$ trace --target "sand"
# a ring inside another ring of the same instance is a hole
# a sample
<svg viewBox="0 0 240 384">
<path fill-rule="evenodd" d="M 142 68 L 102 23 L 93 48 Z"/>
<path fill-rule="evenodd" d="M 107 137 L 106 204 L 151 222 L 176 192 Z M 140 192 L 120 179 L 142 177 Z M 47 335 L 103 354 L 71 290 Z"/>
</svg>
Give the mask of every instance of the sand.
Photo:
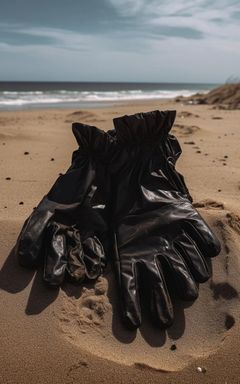
<svg viewBox="0 0 240 384">
<path fill-rule="evenodd" d="M 173 101 L 155 101 L 116 105 L 102 109 L 80 110 L 73 109 L 0 112 L 0 145 L 1 151 L 0 166 L 1 188 L 0 199 L 0 311 L 1 315 L 0 332 L 0 384 L 83 383 L 202 383 L 235 384 L 240 383 L 240 328 L 239 324 L 240 314 L 239 296 L 240 292 L 240 206 L 239 202 L 240 186 L 240 154 L 239 150 L 240 130 L 240 110 L 217 110 L 209 105 L 189 105 Z M 71 130 L 71 122 L 76 121 L 87 123 L 106 130 L 111 128 L 113 117 L 156 109 L 177 109 L 177 117 L 173 131 L 180 141 L 183 152 L 177 168 L 184 176 L 197 208 L 222 241 L 222 253 L 212 261 L 213 275 L 210 281 L 201 285 L 199 299 L 193 303 L 175 302 L 175 323 L 169 330 L 162 331 L 152 326 L 147 318 L 143 318 L 143 324 L 138 331 L 126 331 L 119 319 L 119 304 L 115 279 L 109 265 L 105 274 L 94 284 L 84 284 L 81 288 L 66 283 L 58 290 L 49 289 L 42 283 L 40 270 L 36 273 L 19 267 L 14 255 L 11 251 L 23 222 L 50 187 L 60 173 L 69 167 L 72 152 L 76 146 Z"/>
</svg>

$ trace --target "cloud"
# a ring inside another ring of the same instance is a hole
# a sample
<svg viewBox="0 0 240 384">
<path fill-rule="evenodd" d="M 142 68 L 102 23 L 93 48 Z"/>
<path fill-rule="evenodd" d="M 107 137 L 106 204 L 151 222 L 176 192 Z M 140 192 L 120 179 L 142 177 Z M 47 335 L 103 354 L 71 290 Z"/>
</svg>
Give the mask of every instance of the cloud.
<svg viewBox="0 0 240 384">
<path fill-rule="evenodd" d="M 90 39 L 96 39 L 89 35 L 83 34 L 63 29 L 52 28 L 42 27 L 29 27 L 23 26 L 19 24 L 14 24 L 10 25 L 8 24 L 0 23 L 0 32 L 1 36 L 0 41 L 3 47 L 8 47 L 12 46 L 13 48 L 17 46 L 30 46 L 32 47 L 36 45 L 48 46 L 52 46 L 65 49 L 70 50 L 86 51 L 90 45 Z"/>
<path fill-rule="evenodd" d="M 158 38 L 162 40 L 172 36 L 178 39 L 196 40 L 203 39 L 222 39 L 236 41 L 240 32 L 238 16 L 240 12 L 240 3 L 232 0 L 174 0 L 170 2 L 166 0 L 104 0 L 104 6 L 98 7 L 94 0 L 90 2 L 96 6 L 92 11 L 92 17 L 88 16 L 90 11 L 85 5 L 81 13 L 77 7 L 79 22 L 76 26 L 75 13 L 72 22 L 58 27 L 48 21 L 48 25 L 31 24 L 27 23 L 22 24 L 10 22 L 8 24 L 0 23 L 1 42 L 12 45 L 44 44 L 64 47 L 69 50 L 87 50 L 95 41 L 111 48 L 111 46 L 122 49 L 123 39 L 127 39 L 124 43 L 128 52 L 130 46 L 134 49 L 132 42 L 142 41 L 143 46 Z M 65 3 L 61 1 L 59 6 L 63 7 Z M 111 13 L 109 7 L 113 7 Z M 101 7 L 104 12 L 100 12 Z"/>
<path fill-rule="evenodd" d="M 233 0 L 194 0 L 174 0 L 170 2 L 167 0 L 157 1 L 159 0 L 137 0 L 136 2 L 132 0 L 108 0 L 116 9 L 121 16 L 133 20 L 135 26 L 141 29 L 141 25 L 148 31 L 154 31 L 161 36 L 172 36 L 190 39 L 208 38 L 212 36 L 221 39 L 238 40 L 236 32 L 240 33 L 239 21 L 240 9 L 240 3 Z"/>
<path fill-rule="evenodd" d="M 119 13 L 124 16 L 133 16 L 140 12 L 145 6 L 145 1 L 143 0 L 109 0 L 109 2 L 118 12 Z"/>
</svg>

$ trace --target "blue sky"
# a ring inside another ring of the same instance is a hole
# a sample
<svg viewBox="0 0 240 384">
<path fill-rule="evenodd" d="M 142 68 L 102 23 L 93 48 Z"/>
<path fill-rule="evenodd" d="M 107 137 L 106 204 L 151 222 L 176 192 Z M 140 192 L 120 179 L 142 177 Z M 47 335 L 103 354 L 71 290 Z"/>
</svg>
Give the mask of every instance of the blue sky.
<svg viewBox="0 0 240 384">
<path fill-rule="evenodd" d="M 85 1 L 77 0 L 9 0 L 1 3 L 0 22 L 0 80 L 37 80 L 60 81 L 117 81 L 190 82 L 225 82 L 229 76 L 240 77 L 240 1 L 222 0 L 171 0 L 89 0 Z"/>
</svg>

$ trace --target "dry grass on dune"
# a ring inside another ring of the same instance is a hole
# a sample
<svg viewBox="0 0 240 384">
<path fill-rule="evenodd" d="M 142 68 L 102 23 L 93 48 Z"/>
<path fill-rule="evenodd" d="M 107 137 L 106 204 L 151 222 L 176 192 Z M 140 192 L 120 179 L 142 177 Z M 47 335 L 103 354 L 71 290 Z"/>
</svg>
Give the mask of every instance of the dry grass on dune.
<svg viewBox="0 0 240 384">
<path fill-rule="evenodd" d="M 185 102 L 189 104 L 207 104 L 216 106 L 219 109 L 229 109 L 231 110 L 236 109 L 240 109 L 240 83 L 235 84 L 226 84 L 222 86 L 213 89 L 206 94 L 202 94 L 198 93 L 192 96 L 188 97 L 180 97 L 176 98 L 176 102 L 177 101 Z"/>
</svg>

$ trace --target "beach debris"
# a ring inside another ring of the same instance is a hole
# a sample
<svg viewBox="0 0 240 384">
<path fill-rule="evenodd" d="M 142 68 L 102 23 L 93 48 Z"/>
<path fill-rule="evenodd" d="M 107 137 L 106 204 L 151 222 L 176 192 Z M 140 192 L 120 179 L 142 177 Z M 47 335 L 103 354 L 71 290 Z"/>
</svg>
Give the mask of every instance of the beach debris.
<svg viewBox="0 0 240 384">
<path fill-rule="evenodd" d="M 202 367 L 197 367 L 197 372 L 202 373 L 206 373 L 206 368 Z"/>
<path fill-rule="evenodd" d="M 239 295 L 236 289 L 228 283 L 227 282 L 219 283 L 215 283 L 212 281 L 209 286 L 213 293 L 213 296 L 214 300 L 218 300 L 222 299 L 229 300 L 237 299 L 239 296 Z M 217 223 L 217 224 L 220 229 L 220 222 Z"/>
<path fill-rule="evenodd" d="M 26 151 L 25 150 L 24 155 L 29 155 L 29 153 L 30 152 Z"/>
<path fill-rule="evenodd" d="M 11 177 L 7 177 L 4 179 L 8 180 L 11 180 Z"/>
<path fill-rule="evenodd" d="M 19 205 L 24 205 L 24 203 L 25 202 L 21 201 L 20 200 Z"/>
<path fill-rule="evenodd" d="M 227 330 L 231 329 L 234 325 L 235 324 L 235 320 L 233 316 L 228 314 L 226 314 L 225 321 L 225 327 Z"/>
</svg>

